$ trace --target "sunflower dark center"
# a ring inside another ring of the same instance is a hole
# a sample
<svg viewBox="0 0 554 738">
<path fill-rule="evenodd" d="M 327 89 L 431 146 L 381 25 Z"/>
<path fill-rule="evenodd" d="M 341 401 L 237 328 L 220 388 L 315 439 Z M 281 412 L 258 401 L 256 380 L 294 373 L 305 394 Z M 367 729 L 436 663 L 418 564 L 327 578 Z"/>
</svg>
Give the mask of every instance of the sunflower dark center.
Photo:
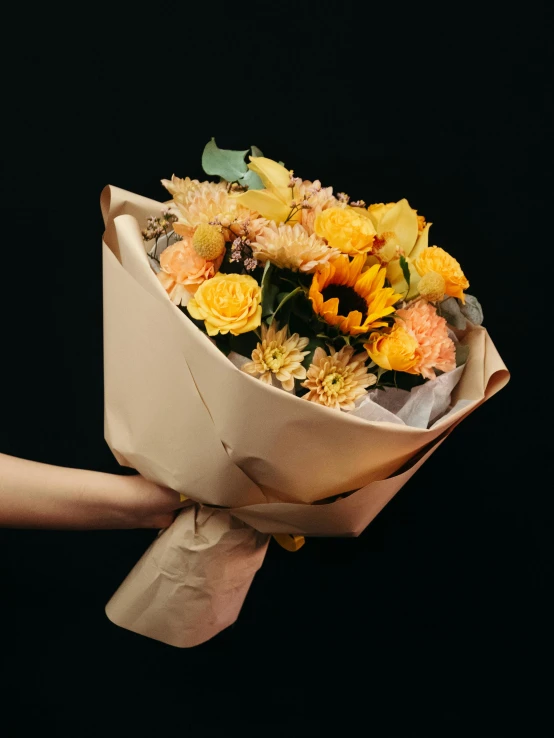
<svg viewBox="0 0 554 738">
<path fill-rule="evenodd" d="M 322 294 L 324 301 L 334 298 L 338 298 L 339 302 L 338 315 L 347 316 L 352 311 L 358 311 L 362 313 L 362 323 L 367 315 L 367 305 L 365 300 L 351 286 L 331 284 L 326 287 L 322 290 Z"/>
</svg>

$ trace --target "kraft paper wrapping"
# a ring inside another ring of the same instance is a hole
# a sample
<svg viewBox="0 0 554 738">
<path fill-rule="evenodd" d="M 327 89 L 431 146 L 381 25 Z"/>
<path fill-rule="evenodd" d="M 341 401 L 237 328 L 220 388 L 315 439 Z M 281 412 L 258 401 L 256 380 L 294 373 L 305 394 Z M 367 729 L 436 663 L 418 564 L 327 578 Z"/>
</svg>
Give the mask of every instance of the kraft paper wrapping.
<svg viewBox="0 0 554 738">
<path fill-rule="evenodd" d="M 120 463 L 132 467 L 147 478 L 187 495 L 203 514 L 213 506 L 227 508 L 218 512 L 218 527 L 225 523 L 240 544 L 230 549 L 225 536 L 199 523 L 189 507 L 153 544 L 107 606 L 108 617 L 121 626 L 177 646 L 192 646 L 208 639 L 235 620 L 249 585 L 265 554 L 267 534 L 280 533 L 313 536 L 357 536 L 436 449 L 459 422 L 508 383 L 509 374 L 484 327 L 473 327 L 460 338 L 470 346 L 469 358 L 451 399 L 462 406 L 427 429 L 370 421 L 301 400 L 239 371 L 170 300 L 150 267 L 140 231 L 149 216 L 160 213 L 166 205 L 108 186 L 100 199 L 106 228 L 103 245 L 104 309 L 105 439 Z M 200 535 L 209 542 L 193 552 L 182 542 Z M 215 579 L 213 573 L 224 562 L 226 577 Z M 224 580 L 233 580 L 236 571 L 241 583 L 229 589 Z M 195 587 L 185 586 L 190 571 L 194 571 Z"/>
</svg>

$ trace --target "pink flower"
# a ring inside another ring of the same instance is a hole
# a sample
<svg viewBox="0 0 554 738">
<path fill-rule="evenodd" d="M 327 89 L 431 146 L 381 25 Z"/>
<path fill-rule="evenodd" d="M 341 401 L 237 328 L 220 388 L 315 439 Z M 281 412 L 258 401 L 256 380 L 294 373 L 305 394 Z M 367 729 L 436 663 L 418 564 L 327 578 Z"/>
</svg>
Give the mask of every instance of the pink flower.
<svg viewBox="0 0 554 738">
<path fill-rule="evenodd" d="M 417 341 L 419 345 L 420 358 L 415 370 L 428 380 L 436 377 L 434 369 L 445 372 L 453 370 L 456 366 L 455 357 L 455 345 L 448 335 L 446 320 L 438 315 L 434 306 L 424 300 L 418 300 L 407 307 L 397 311 L 397 320 Z"/>
</svg>

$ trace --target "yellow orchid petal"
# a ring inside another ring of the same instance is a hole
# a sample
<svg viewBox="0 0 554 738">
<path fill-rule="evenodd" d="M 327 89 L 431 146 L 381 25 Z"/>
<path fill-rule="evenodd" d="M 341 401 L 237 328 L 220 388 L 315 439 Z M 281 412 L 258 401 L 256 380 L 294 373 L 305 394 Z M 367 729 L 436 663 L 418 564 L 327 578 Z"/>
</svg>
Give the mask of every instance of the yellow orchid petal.
<svg viewBox="0 0 554 738">
<path fill-rule="evenodd" d="M 259 175 L 266 189 L 276 195 L 282 202 L 286 204 L 290 203 L 293 198 L 290 186 L 290 171 L 273 160 L 265 157 L 250 157 L 249 169 Z"/>
<path fill-rule="evenodd" d="M 237 196 L 237 201 L 245 208 L 258 212 L 261 216 L 273 221 L 277 224 L 285 223 L 291 211 L 291 206 L 286 204 L 274 194 L 267 190 L 249 190 Z"/>
<path fill-rule="evenodd" d="M 405 295 L 408 287 L 403 274 L 399 259 L 390 262 L 387 266 L 387 277 L 394 291 Z M 405 298 L 410 298 L 418 293 L 417 286 L 421 278 L 410 258 L 405 258 L 410 271 L 410 289 Z"/>
<path fill-rule="evenodd" d="M 428 247 L 429 233 L 429 229 L 432 223 L 427 223 L 424 228 L 422 232 L 419 236 L 413 249 L 410 254 L 410 257 L 413 262 L 415 262 L 419 255 Z"/>
<path fill-rule="evenodd" d="M 409 255 L 415 244 L 418 237 L 418 225 L 417 214 L 415 210 L 411 208 L 407 200 L 403 198 L 396 203 L 391 209 L 385 212 L 379 224 L 379 232 L 394 232 L 396 237 L 394 240 L 404 251 L 405 255 Z"/>
</svg>

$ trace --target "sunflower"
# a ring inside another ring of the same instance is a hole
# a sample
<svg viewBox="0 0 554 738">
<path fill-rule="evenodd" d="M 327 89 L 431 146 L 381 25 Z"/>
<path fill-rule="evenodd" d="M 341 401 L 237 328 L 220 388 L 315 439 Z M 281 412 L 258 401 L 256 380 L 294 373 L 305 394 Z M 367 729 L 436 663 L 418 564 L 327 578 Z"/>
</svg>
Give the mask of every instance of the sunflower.
<svg viewBox="0 0 554 738">
<path fill-rule="evenodd" d="M 341 332 L 352 335 L 364 334 L 373 329 L 387 325 L 381 318 L 394 312 L 394 304 L 403 297 L 392 289 L 383 287 L 386 275 L 386 269 L 377 264 L 362 273 L 366 258 L 365 254 L 356 256 L 351 262 L 347 255 L 342 255 L 326 265 L 314 274 L 309 292 L 309 296 L 315 313 L 319 315 L 329 324 L 338 327 Z"/>
</svg>

